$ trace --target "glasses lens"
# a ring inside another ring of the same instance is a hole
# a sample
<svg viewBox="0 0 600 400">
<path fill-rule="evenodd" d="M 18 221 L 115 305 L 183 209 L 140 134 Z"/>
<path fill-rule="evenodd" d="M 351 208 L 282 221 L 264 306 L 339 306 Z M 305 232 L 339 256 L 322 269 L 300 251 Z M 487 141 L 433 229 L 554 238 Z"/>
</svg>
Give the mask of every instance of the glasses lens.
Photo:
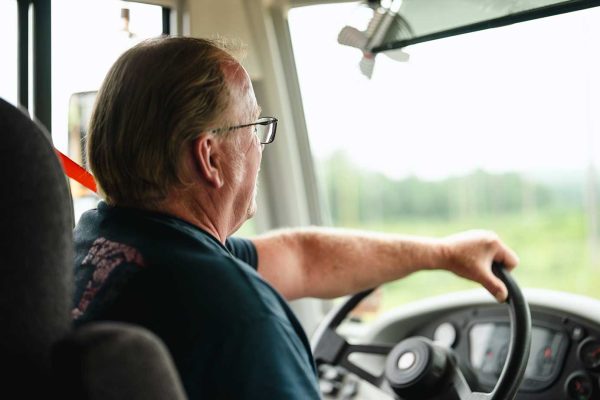
<svg viewBox="0 0 600 400">
<path fill-rule="evenodd" d="M 270 143 L 274 140 L 277 126 L 278 119 L 273 118 L 270 125 L 269 124 L 270 129 L 269 134 L 268 143 Z"/>
<path fill-rule="evenodd" d="M 259 140 L 262 144 L 267 144 L 273 142 L 276 126 L 277 120 L 274 118 L 261 118 L 257 123 L 256 128 L 257 126 L 257 133 Z"/>
<path fill-rule="evenodd" d="M 260 143 L 264 144 L 266 137 L 267 139 L 268 133 L 268 126 L 262 125 L 256 125 L 256 133 L 260 142 Z"/>
</svg>

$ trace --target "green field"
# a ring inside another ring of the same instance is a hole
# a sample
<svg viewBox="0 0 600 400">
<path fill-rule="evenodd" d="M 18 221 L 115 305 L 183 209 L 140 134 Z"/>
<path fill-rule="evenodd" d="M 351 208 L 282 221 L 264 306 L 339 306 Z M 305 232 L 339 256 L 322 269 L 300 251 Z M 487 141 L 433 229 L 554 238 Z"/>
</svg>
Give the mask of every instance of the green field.
<svg viewBox="0 0 600 400">
<path fill-rule="evenodd" d="M 426 219 L 410 220 L 406 219 L 392 223 L 381 224 L 359 227 L 380 231 L 419 235 L 442 236 L 469 229 L 490 229 L 498 233 L 504 242 L 514 249 L 520 257 L 520 265 L 515 271 L 515 276 L 522 287 L 544 288 L 576 293 L 600 299 L 600 242 L 593 245 L 588 236 L 588 229 L 583 211 L 545 211 L 532 214 L 514 214 L 457 220 L 440 220 Z M 401 280 L 383 286 L 383 308 L 387 309 L 406 302 L 451 291 L 474 288 L 478 286 L 444 271 L 420 272 Z"/>
</svg>

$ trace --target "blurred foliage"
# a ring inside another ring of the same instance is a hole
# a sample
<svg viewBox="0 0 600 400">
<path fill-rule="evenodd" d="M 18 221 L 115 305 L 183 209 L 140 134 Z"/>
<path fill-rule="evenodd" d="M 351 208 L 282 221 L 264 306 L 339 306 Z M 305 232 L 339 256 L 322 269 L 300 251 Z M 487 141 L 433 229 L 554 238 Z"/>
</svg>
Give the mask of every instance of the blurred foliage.
<svg viewBox="0 0 600 400">
<path fill-rule="evenodd" d="M 436 181 L 426 181 L 413 176 L 398 180 L 392 179 L 380 173 L 358 169 L 342 151 L 335 153 L 321 165 L 326 195 L 329 201 L 331 216 L 336 223 L 346 226 L 381 221 L 387 221 L 391 218 L 410 217 L 434 217 L 444 220 L 469 218 L 480 215 L 500 214 L 520 212 L 528 214 L 538 209 L 559 208 L 582 208 L 583 199 L 583 184 L 579 182 L 569 185 L 558 183 L 553 186 L 536 182 L 533 178 L 514 172 L 499 174 L 492 174 L 479 169 L 465 176 L 451 177 Z"/>
<path fill-rule="evenodd" d="M 567 180 L 537 179 L 514 172 L 499 174 L 478 170 L 463 176 L 428 182 L 412 176 L 396 181 L 382 174 L 358 169 L 342 152 L 337 152 L 322 164 L 320 170 L 333 223 L 337 226 L 417 235 L 442 236 L 470 229 L 488 229 L 497 232 L 505 243 L 519 254 L 521 262 L 514 274 L 522 286 L 561 290 L 600 298 L 600 246 L 598 234 L 588 222 L 584 199 L 584 176 L 574 176 Z M 452 291 L 478 287 L 472 283 L 444 271 L 418 272 L 404 279 L 383 286 L 383 309 L 416 299 Z"/>
</svg>

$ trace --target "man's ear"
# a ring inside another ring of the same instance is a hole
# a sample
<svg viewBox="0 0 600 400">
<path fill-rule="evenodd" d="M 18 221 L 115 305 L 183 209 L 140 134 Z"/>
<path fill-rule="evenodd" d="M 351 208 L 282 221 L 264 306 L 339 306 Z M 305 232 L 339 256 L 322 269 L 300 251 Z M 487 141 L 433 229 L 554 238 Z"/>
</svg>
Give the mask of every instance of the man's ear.
<svg viewBox="0 0 600 400">
<path fill-rule="evenodd" d="M 192 159 L 195 166 L 200 175 L 212 186 L 216 188 L 222 187 L 224 183 L 221 159 L 221 151 L 218 140 L 214 136 L 207 134 L 208 135 L 203 135 L 194 140 L 192 148 Z"/>
</svg>

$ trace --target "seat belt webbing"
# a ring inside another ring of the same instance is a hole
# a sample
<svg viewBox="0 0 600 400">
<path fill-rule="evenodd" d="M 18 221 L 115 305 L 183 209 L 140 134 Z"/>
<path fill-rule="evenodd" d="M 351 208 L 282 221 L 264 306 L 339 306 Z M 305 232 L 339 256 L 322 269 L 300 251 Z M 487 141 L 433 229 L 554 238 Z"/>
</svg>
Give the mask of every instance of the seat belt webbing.
<svg viewBox="0 0 600 400">
<path fill-rule="evenodd" d="M 76 181 L 94 192 L 97 192 L 96 184 L 93 176 L 86 170 L 83 167 L 76 163 L 67 156 L 55 148 L 56 153 L 59 157 L 66 175 L 70 178 Z"/>
</svg>

